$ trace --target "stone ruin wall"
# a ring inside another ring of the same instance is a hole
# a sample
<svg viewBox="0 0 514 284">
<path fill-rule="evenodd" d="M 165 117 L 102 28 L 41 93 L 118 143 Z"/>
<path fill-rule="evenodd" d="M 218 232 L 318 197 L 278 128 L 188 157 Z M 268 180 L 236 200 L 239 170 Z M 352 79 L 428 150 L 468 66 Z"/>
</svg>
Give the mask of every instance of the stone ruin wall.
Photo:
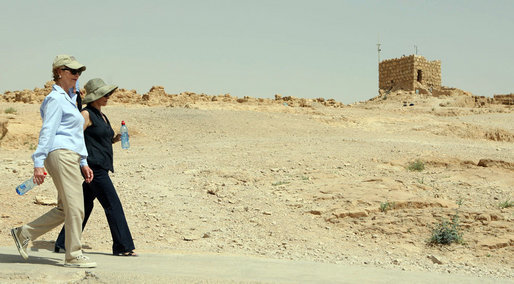
<svg viewBox="0 0 514 284">
<path fill-rule="evenodd" d="M 481 96 L 471 96 L 475 99 L 475 104 L 479 106 L 484 106 L 489 104 L 493 104 L 510 105 L 508 106 L 514 105 L 514 94 L 512 93 L 510 94 L 494 95 L 493 98 L 489 97 Z"/>
<path fill-rule="evenodd" d="M 418 70 L 421 70 L 421 84 L 428 87 L 441 87 L 441 60 L 427 61 L 424 57 L 417 55 L 411 55 L 409 56 L 381 61 L 379 67 L 379 88 L 385 90 L 400 89 L 413 92 L 418 84 Z"/>
<path fill-rule="evenodd" d="M 139 104 L 151 106 L 186 107 L 196 103 L 226 103 L 254 105 L 281 105 L 291 107 L 311 107 L 319 105 L 336 108 L 343 108 L 344 104 L 333 99 L 326 99 L 321 97 L 313 99 L 298 98 L 291 96 L 283 96 L 277 93 L 274 99 L 268 98 L 254 98 L 247 96 L 240 98 L 227 94 L 217 95 L 197 94 L 193 92 L 183 92 L 179 94 L 167 94 L 163 86 L 154 86 L 146 93 L 141 95 L 134 90 L 127 90 L 119 87 L 113 94 L 110 99 L 110 103 Z M 42 103 L 45 97 L 51 92 L 54 81 L 48 81 L 43 88 L 35 88 L 32 90 L 8 91 L 3 94 L 0 93 L 0 102 L 20 102 L 32 104 L 38 104 Z M 86 92 L 82 89 L 83 94 Z"/>
<path fill-rule="evenodd" d="M 514 105 L 514 95 L 512 92 L 511 94 L 495 95 L 493 96 L 496 103 L 506 105 Z"/>
</svg>

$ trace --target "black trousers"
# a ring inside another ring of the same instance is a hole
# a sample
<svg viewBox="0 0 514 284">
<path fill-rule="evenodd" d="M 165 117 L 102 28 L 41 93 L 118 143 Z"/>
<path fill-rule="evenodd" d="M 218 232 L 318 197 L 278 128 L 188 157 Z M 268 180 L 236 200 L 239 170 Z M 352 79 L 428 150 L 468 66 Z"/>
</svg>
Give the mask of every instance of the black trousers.
<svg viewBox="0 0 514 284">
<path fill-rule="evenodd" d="M 93 180 L 88 184 L 84 182 L 83 185 L 84 203 L 85 215 L 82 225 L 82 231 L 84 228 L 94 207 L 94 201 L 97 197 L 104 210 L 110 229 L 113 242 L 112 250 L 113 254 L 117 254 L 134 250 L 135 248 L 131 234 L 124 213 L 121 202 L 113 185 L 108 173 L 108 170 L 96 168 L 92 168 L 94 175 Z M 64 248 L 65 233 L 63 227 L 56 241 L 55 247 Z"/>
</svg>

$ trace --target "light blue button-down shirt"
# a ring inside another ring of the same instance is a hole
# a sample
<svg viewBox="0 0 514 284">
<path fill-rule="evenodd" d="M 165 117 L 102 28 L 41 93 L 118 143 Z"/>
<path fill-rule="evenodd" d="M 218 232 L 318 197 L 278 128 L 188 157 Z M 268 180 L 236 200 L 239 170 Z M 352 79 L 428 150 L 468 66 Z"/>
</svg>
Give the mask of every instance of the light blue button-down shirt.
<svg viewBox="0 0 514 284">
<path fill-rule="evenodd" d="M 50 152 L 59 149 L 67 149 L 78 153 L 81 157 L 80 166 L 87 166 L 87 152 L 84 141 L 83 131 L 84 119 L 78 110 L 76 103 L 76 97 L 70 97 L 59 85 L 53 85 L 53 88 L 49 95 L 46 96 L 40 108 L 40 111 L 43 122 L 39 137 L 38 147 L 32 156 L 34 163 L 34 167 L 44 167 L 44 161 Z"/>
</svg>

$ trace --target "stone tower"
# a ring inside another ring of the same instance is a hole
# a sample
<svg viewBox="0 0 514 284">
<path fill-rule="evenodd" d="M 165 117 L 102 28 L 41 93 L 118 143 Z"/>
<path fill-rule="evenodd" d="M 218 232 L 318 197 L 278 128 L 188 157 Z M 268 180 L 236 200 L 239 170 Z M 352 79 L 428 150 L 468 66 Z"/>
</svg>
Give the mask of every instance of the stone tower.
<svg viewBox="0 0 514 284">
<path fill-rule="evenodd" d="M 422 56 L 418 55 L 412 55 L 399 58 L 385 60 L 379 63 L 379 88 L 383 90 L 400 89 L 410 91 L 415 91 L 418 86 L 432 88 L 441 86 L 441 64 L 440 60 L 428 61 Z"/>
</svg>

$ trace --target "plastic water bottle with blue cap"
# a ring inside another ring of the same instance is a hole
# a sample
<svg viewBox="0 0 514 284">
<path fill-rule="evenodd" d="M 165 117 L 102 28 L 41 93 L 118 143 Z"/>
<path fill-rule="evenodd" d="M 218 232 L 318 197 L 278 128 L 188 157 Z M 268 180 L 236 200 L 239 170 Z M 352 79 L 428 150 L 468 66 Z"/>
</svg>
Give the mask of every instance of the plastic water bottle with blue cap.
<svg viewBox="0 0 514 284">
<path fill-rule="evenodd" d="M 16 191 L 19 195 L 23 195 L 24 194 L 35 187 L 38 184 L 34 183 L 34 176 L 32 176 L 32 177 L 28 179 L 21 184 L 16 187 Z M 47 175 L 46 171 L 43 175 Z"/>
</svg>

